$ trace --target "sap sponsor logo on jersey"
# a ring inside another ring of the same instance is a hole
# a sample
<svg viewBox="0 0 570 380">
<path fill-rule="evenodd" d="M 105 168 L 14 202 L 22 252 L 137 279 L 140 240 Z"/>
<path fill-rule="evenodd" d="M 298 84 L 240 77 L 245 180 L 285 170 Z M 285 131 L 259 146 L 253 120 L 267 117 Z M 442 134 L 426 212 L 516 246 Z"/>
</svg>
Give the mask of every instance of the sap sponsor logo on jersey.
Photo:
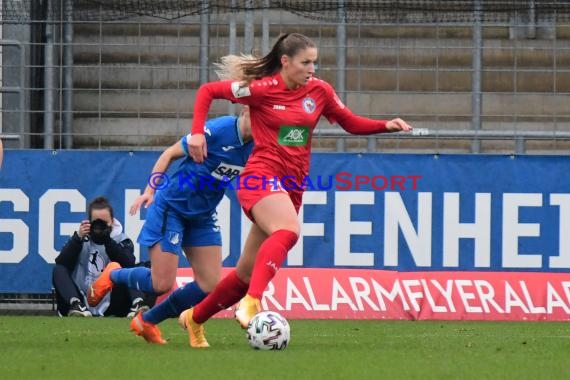
<svg viewBox="0 0 570 380">
<path fill-rule="evenodd" d="M 243 166 L 233 165 L 222 162 L 211 172 L 212 177 L 219 180 L 224 181 L 230 181 L 238 176 L 242 172 L 244 168 Z"/>
<path fill-rule="evenodd" d="M 240 98 L 244 97 L 251 96 L 251 92 L 249 87 L 247 86 L 242 85 L 242 83 L 238 81 L 231 83 L 231 89 L 233 94 L 235 98 Z"/>
</svg>

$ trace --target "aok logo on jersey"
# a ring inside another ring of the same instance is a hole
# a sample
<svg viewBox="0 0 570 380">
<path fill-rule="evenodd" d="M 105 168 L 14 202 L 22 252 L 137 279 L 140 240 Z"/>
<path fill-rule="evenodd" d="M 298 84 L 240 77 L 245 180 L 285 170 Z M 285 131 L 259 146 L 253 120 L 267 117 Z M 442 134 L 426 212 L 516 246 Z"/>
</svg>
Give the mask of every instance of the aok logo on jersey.
<svg viewBox="0 0 570 380">
<path fill-rule="evenodd" d="M 279 130 L 278 141 L 279 144 L 285 146 L 303 146 L 307 145 L 309 137 L 309 127 L 303 126 L 281 126 Z"/>
</svg>

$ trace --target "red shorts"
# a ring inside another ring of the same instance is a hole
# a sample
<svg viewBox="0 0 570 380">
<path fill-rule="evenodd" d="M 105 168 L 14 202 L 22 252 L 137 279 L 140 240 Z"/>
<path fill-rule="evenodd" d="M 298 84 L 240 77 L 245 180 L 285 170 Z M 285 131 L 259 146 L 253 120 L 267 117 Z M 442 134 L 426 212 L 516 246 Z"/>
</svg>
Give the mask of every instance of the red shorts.
<svg viewBox="0 0 570 380">
<path fill-rule="evenodd" d="M 254 174 L 249 174 L 239 177 L 239 186 L 237 192 L 238 199 L 247 217 L 252 221 L 254 221 L 251 211 L 254 205 L 263 198 L 280 192 L 288 195 L 292 202 L 298 215 L 302 202 L 302 198 L 304 190 L 298 186 L 294 186 L 290 183 L 280 181 L 278 178 Z"/>
</svg>

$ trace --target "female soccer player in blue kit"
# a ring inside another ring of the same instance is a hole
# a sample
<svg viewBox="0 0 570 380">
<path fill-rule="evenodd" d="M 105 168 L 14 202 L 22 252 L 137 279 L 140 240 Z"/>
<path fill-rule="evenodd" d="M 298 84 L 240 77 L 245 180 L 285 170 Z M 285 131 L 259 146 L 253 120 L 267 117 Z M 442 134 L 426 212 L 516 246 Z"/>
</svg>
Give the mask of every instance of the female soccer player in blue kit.
<svg viewBox="0 0 570 380">
<path fill-rule="evenodd" d="M 183 250 L 193 269 L 194 281 L 174 291 L 165 300 L 148 311 L 137 315 L 131 323 L 131 330 L 149 342 L 162 344 L 166 343 L 156 325 L 167 318 L 176 317 L 183 311 L 198 303 L 215 287 L 221 276 L 221 236 L 217 220 L 216 208 L 222 199 L 228 185 L 224 184 L 242 171 L 253 147 L 248 110 L 246 106 L 239 116 L 223 116 L 206 122 L 205 133 L 209 148 L 207 159 L 201 164 L 196 164 L 188 154 L 189 134 L 163 152 L 152 169 L 152 173 L 165 173 L 173 159 L 185 157 L 165 188 L 156 192 L 154 187 L 148 184 L 143 194 L 136 199 L 129 212 L 133 215 L 142 205 L 149 208 L 146 220 L 136 242 L 148 247 L 151 260 L 151 269 L 143 267 L 121 269 L 119 263 L 110 263 L 90 289 L 87 300 L 90 305 L 95 305 L 117 284 L 124 284 L 148 293 L 161 294 L 170 290 L 175 281 L 178 264 L 178 256 Z"/>
</svg>

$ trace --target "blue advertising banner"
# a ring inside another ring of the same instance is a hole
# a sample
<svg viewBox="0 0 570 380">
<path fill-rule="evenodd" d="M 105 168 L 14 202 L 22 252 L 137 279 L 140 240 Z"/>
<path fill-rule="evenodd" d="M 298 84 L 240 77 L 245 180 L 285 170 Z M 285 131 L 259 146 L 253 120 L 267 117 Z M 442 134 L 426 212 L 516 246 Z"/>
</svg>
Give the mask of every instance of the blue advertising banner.
<svg viewBox="0 0 570 380">
<path fill-rule="evenodd" d="M 313 155 L 310 176 L 304 180 L 306 191 L 300 217 L 302 236 L 286 261 L 288 267 L 384 269 L 405 272 L 432 271 L 519 272 L 570 272 L 570 157 L 555 156 L 437 155 L 322 153 Z M 126 233 L 135 241 L 145 218 L 145 212 L 133 216 L 127 215 L 130 205 L 146 185 L 158 152 L 50 151 L 5 151 L 4 165 L 0 173 L 0 292 L 49 292 L 51 288 L 51 271 L 58 252 L 86 214 L 86 206 L 95 196 L 106 195 L 114 206 L 116 218 L 122 223 Z M 250 222 L 244 217 L 236 200 L 231 183 L 230 190 L 218 209 L 224 242 L 224 266 L 235 266 Z M 148 258 L 146 248 L 136 245 L 136 255 L 141 261 Z M 281 184 L 285 189 L 290 184 L 284 179 Z"/>
</svg>

